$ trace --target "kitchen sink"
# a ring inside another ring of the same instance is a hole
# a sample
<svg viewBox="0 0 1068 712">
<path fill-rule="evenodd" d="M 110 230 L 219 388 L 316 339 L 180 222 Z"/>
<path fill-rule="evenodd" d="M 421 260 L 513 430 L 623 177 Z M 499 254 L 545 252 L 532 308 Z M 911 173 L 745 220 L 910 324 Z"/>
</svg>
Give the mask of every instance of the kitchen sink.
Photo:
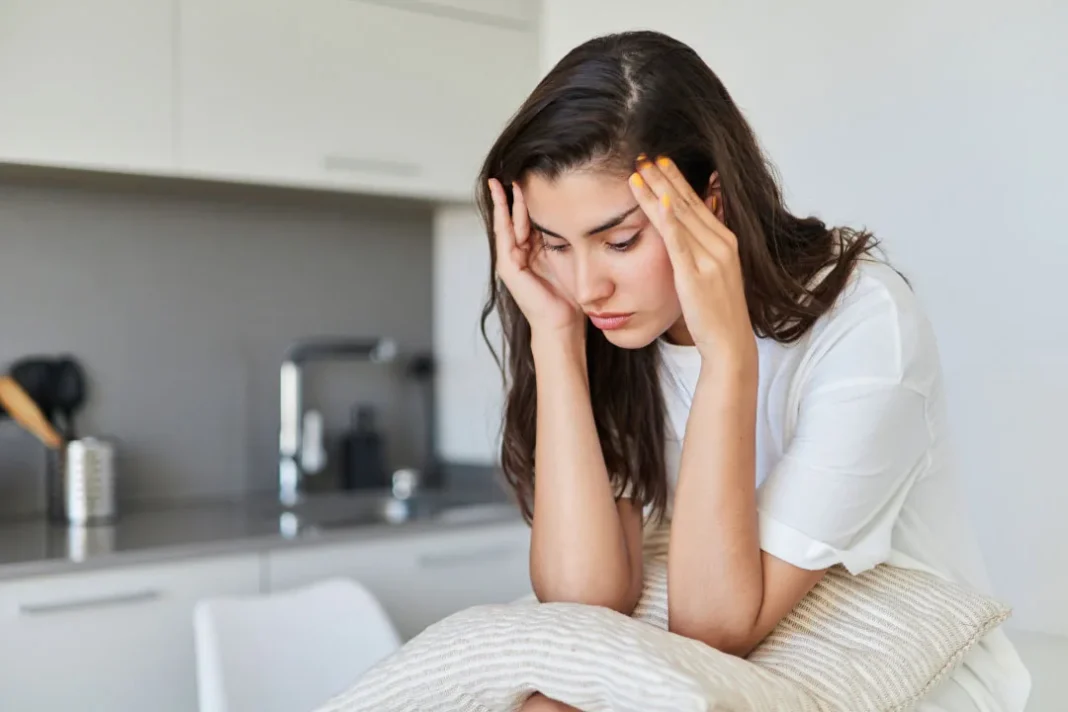
<svg viewBox="0 0 1068 712">
<path fill-rule="evenodd" d="M 262 516 L 269 520 L 277 519 L 280 532 L 287 537 L 317 531 L 380 525 L 399 525 L 408 523 L 437 521 L 446 524 L 455 524 L 497 520 L 518 515 L 517 507 L 499 497 L 491 498 L 439 491 L 428 490 L 404 499 L 396 498 L 386 491 L 322 493 L 308 495 L 298 504 L 288 507 L 275 503 L 263 508 Z"/>
</svg>

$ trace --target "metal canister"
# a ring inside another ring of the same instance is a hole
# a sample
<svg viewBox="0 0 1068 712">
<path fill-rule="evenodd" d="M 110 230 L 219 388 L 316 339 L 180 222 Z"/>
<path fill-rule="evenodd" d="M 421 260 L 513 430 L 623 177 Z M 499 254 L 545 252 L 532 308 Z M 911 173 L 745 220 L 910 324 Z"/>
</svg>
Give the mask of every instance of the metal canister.
<svg viewBox="0 0 1068 712">
<path fill-rule="evenodd" d="M 48 511 L 50 518 L 56 521 L 76 525 L 110 524 L 114 522 L 117 514 L 115 485 L 114 448 L 109 442 L 97 438 L 88 437 L 71 441 L 63 447 L 49 453 Z"/>
</svg>

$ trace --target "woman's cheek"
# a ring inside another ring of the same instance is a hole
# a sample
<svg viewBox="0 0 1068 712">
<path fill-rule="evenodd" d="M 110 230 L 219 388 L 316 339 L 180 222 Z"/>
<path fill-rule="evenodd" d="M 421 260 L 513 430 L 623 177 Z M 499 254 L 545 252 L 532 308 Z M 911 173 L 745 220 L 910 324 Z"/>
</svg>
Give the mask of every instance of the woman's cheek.
<svg viewBox="0 0 1068 712">
<path fill-rule="evenodd" d="M 559 254 L 550 253 L 547 261 L 549 272 L 548 276 L 551 282 L 559 289 L 564 292 L 564 296 L 573 302 L 575 299 L 575 275 L 572 260 L 566 259 L 563 255 Z"/>
<path fill-rule="evenodd" d="M 674 280 L 673 271 L 668 253 L 662 239 L 658 233 L 650 228 L 651 232 L 645 241 L 644 250 L 640 250 L 641 254 L 635 256 L 640 258 L 632 261 L 636 272 L 632 278 L 644 285 L 647 290 L 658 293 L 674 293 Z"/>
</svg>

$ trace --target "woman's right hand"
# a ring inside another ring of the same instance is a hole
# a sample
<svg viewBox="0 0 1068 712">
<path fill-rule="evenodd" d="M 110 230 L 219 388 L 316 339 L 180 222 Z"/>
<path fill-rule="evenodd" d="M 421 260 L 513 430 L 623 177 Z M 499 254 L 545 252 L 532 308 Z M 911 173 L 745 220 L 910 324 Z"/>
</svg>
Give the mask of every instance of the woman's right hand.
<svg viewBox="0 0 1068 712">
<path fill-rule="evenodd" d="M 513 210 L 510 216 L 504 186 L 496 179 L 492 178 L 488 181 L 494 205 L 494 228 L 496 251 L 496 271 L 530 324 L 532 334 L 556 334 L 568 336 L 584 335 L 585 320 L 581 309 L 564 295 L 544 274 L 539 261 L 544 252 L 537 250 L 531 237 L 531 227 L 524 198 L 518 184 L 513 183 Z"/>
</svg>

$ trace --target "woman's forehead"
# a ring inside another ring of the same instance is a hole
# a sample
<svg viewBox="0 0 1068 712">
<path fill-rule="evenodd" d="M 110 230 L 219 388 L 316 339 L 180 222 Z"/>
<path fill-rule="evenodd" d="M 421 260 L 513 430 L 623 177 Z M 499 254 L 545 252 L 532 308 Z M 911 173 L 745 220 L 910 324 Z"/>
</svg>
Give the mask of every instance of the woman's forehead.
<svg viewBox="0 0 1068 712">
<path fill-rule="evenodd" d="M 577 170 L 563 173 L 551 181 L 543 176 L 535 174 L 527 177 L 520 183 L 531 220 L 541 227 L 563 236 L 581 236 L 625 214 L 629 217 L 640 218 L 644 216 L 640 210 L 633 211 L 636 202 L 625 176 L 601 171 Z"/>
</svg>

